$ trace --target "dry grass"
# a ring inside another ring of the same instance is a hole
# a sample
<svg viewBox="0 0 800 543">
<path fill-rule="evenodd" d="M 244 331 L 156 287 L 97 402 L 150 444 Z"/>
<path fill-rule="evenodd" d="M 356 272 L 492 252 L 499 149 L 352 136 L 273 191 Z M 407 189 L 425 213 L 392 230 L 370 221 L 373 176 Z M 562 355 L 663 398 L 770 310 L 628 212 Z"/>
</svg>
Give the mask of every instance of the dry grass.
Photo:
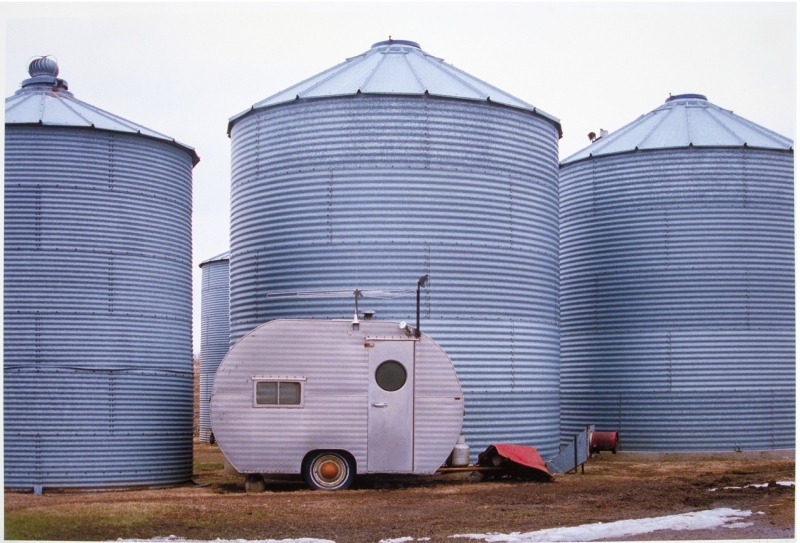
<svg viewBox="0 0 800 543">
<path fill-rule="evenodd" d="M 264 494 L 245 494 L 242 478 L 226 475 L 222 470 L 222 457 L 217 446 L 195 443 L 195 480 L 202 484 L 159 490 L 65 494 L 46 492 L 44 496 L 5 493 L 5 538 L 10 539 L 108 540 L 175 535 L 199 540 L 317 537 L 339 542 L 377 542 L 381 539 L 406 536 L 431 537 L 433 541 L 454 543 L 448 536 L 458 533 L 528 531 L 552 527 L 672 514 L 724 506 L 766 513 L 750 518 L 756 523 L 752 527 L 702 532 L 654 533 L 654 539 L 710 539 L 794 537 L 794 487 L 778 487 L 710 492 L 709 488 L 794 479 L 794 461 L 771 456 L 749 455 L 662 456 L 657 458 L 605 455 L 588 462 L 585 475 L 563 475 L 551 484 L 507 481 L 475 483 L 420 478 L 405 483 L 359 478 L 360 489 L 331 493 L 308 491 L 300 481 L 272 481 Z"/>
</svg>

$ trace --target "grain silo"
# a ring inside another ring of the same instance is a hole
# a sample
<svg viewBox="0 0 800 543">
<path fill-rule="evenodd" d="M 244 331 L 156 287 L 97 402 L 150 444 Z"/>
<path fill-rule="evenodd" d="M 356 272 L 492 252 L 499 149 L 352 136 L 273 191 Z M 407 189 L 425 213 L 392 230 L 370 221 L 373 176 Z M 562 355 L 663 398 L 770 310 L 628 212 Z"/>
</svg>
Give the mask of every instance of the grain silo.
<svg viewBox="0 0 800 543">
<path fill-rule="evenodd" d="M 75 99 L 52 59 L 34 59 L 21 89 L 6 100 L 5 152 L 4 345 L 4 486 L 39 491 L 48 487 L 106 487 L 173 484 L 189 480 L 192 473 L 191 199 L 193 166 L 199 160 L 194 150 L 163 135 Z"/>
<path fill-rule="evenodd" d="M 710 103 L 703 95 L 672 95 L 664 105 L 599 140 L 562 162 L 560 174 L 561 228 L 561 356 L 562 440 L 582 425 L 591 423 L 605 429 L 619 429 L 623 447 L 630 451 L 720 451 L 795 448 L 795 311 L 792 141 Z"/>
<path fill-rule="evenodd" d="M 558 221 L 557 154 L 561 130 L 559 120 L 425 52 L 413 41 L 391 40 L 377 43 L 366 52 L 272 96 L 231 119 L 232 163 L 230 287 L 231 342 L 265 321 L 283 317 L 353 317 L 353 298 L 267 298 L 267 293 L 332 289 L 413 289 L 421 275 L 430 274 L 430 286 L 422 291 L 422 328 L 450 354 L 466 396 L 465 431 L 474 455 L 492 442 L 513 442 L 537 446 L 544 457 L 559 451 Z M 362 300 L 360 309 L 376 310 L 378 319 L 414 322 L 415 295 L 389 300 Z"/>
<path fill-rule="evenodd" d="M 229 251 L 201 262 L 200 267 L 202 271 L 201 304 L 201 342 L 200 365 L 199 418 L 199 438 L 201 442 L 212 442 L 212 431 L 209 410 L 209 404 L 216 370 L 228 351 L 230 330 L 229 321 Z"/>
</svg>

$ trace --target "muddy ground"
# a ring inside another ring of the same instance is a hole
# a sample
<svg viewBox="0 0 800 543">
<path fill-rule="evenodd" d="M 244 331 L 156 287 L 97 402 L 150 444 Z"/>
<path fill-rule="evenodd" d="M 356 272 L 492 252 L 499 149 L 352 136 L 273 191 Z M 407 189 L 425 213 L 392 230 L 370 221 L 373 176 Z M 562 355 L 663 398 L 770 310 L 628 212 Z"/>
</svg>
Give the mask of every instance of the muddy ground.
<svg viewBox="0 0 800 543">
<path fill-rule="evenodd" d="M 668 515 L 724 507 L 765 513 L 747 519 L 753 526 L 699 531 L 659 531 L 635 539 L 753 539 L 794 537 L 794 487 L 778 486 L 722 490 L 727 487 L 795 480 L 793 452 L 704 454 L 689 455 L 604 453 L 588 462 L 584 474 L 559 475 L 552 484 L 515 481 L 477 482 L 426 477 L 408 481 L 377 480 L 359 477 L 357 489 L 338 492 L 309 491 L 300 481 L 277 481 L 269 483 L 266 493 L 246 494 L 242 478 L 224 474 L 222 456 L 217 446 L 195 443 L 195 484 L 175 488 L 102 492 L 60 493 L 46 490 L 44 496 L 5 492 L 5 539 L 105 540 L 175 536 L 193 539 L 275 539 L 309 537 L 333 540 L 339 543 L 358 542 L 378 543 L 382 539 L 410 536 L 438 542 L 471 541 L 449 538 L 452 534 L 527 531 L 600 522 Z"/>
</svg>

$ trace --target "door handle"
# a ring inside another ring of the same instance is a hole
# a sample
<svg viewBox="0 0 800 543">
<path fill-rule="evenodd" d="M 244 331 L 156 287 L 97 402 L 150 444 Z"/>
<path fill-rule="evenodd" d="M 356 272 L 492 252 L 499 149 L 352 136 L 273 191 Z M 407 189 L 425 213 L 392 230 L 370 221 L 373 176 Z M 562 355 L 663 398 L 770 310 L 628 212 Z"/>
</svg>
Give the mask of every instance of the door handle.
<svg viewBox="0 0 800 543">
<path fill-rule="evenodd" d="M 372 406 L 375 407 L 379 408 L 383 408 L 387 407 L 387 404 L 385 403 L 373 403 Z"/>
</svg>

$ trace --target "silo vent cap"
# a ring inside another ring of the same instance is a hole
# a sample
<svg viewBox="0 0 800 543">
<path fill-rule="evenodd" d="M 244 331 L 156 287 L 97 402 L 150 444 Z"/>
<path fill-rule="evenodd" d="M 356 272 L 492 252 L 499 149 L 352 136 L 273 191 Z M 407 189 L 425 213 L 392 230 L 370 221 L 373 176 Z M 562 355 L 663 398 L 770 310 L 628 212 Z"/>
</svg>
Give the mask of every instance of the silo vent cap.
<svg viewBox="0 0 800 543">
<path fill-rule="evenodd" d="M 44 56 L 33 59 L 29 64 L 28 71 L 31 77 L 44 76 L 57 77 L 59 73 L 59 68 L 57 62 L 47 56 Z"/>
<path fill-rule="evenodd" d="M 41 56 L 33 59 L 28 66 L 28 71 L 31 77 L 22 81 L 21 85 L 22 89 L 37 91 L 37 89 L 45 88 L 49 91 L 58 92 L 68 91 L 68 83 L 64 80 L 57 77 L 59 73 L 59 68 L 56 61 L 48 56 Z"/>
<path fill-rule="evenodd" d="M 406 40 L 394 40 L 390 38 L 389 40 L 382 41 L 374 43 L 370 48 L 373 49 L 380 46 L 399 45 L 404 45 L 414 47 L 421 50 L 421 46 L 417 42 Z"/>
<path fill-rule="evenodd" d="M 674 96 L 670 95 L 666 100 L 665 103 L 667 103 L 675 100 L 696 99 L 707 101 L 708 100 L 705 95 L 697 94 L 680 94 Z"/>
</svg>

